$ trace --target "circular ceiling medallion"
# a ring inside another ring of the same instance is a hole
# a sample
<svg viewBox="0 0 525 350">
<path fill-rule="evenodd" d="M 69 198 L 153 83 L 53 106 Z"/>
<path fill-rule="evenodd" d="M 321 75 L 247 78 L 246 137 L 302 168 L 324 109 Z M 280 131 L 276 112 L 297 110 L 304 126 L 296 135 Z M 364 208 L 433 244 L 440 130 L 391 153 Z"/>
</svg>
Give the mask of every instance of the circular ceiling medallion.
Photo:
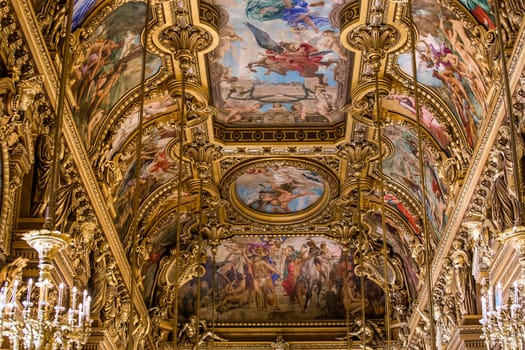
<svg viewBox="0 0 525 350">
<path fill-rule="evenodd" d="M 237 168 L 228 176 L 223 186 L 223 194 L 229 197 L 236 208 L 247 217 L 253 220 L 272 223 L 295 222 L 306 218 L 323 208 L 328 199 L 337 191 L 334 176 L 317 164 L 307 161 L 300 161 L 288 159 L 266 161 L 252 161 Z"/>
</svg>

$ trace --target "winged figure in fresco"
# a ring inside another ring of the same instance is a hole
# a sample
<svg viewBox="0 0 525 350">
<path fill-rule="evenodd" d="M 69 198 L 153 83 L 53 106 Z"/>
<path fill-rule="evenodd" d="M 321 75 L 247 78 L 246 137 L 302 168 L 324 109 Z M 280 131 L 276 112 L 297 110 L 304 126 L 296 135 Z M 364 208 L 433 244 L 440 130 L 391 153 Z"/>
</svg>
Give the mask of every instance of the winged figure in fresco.
<svg viewBox="0 0 525 350">
<path fill-rule="evenodd" d="M 271 50 L 279 54 L 283 52 L 284 48 L 279 45 L 276 41 L 271 38 L 269 34 L 248 22 L 243 22 L 251 31 L 253 34 L 257 43 L 259 46 L 268 50 Z"/>
<path fill-rule="evenodd" d="M 269 75 L 273 72 L 281 75 L 285 75 L 290 71 L 297 71 L 301 77 L 308 78 L 319 78 L 319 85 L 325 85 L 324 74 L 317 72 L 321 66 L 327 67 L 337 62 L 336 60 L 323 60 L 325 55 L 332 52 L 331 50 L 325 51 L 321 51 L 312 45 L 306 42 L 301 43 L 287 42 L 277 42 L 265 31 L 247 22 L 243 22 L 253 34 L 258 45 L 265 50 L 261 59 L 248 63 L 247 68 L 256 73 L 255 67 L 261 67 L 266 69 L 265 75 Z"/>
</svg>

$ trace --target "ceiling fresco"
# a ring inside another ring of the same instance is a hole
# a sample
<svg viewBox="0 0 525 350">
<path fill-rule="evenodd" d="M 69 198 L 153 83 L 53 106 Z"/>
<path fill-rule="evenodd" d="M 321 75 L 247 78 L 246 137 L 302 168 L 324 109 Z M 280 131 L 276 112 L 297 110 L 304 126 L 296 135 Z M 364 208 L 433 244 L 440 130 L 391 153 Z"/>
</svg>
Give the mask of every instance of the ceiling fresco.
<svg viewBox="0 0 525 350">
<path fill-rule="evenodd" d="M 316 320 L 344 320 L 347 316 L 354 317 L 362 312 L 361 293 L 361 283 L 364 282 L 365 314 L 372 319 L 382 319 L 384 315 L 384 292 L 376 280 L 365 278 L 363 282 L 356 272 L 356 262 L 352 252 L 346 256 L 342 252 L 339 243 L 322 237 L 238 237 L 230 242 L 222 243 L 216 255 L 216 284 L 218 285 L 215 305 L 217 312 L 218 322 L 293 322 L 297 323 Z M 196 312 L 196 279 L 179 290 L 181 317 L 186 318 Z M 211 292 L 212 278 L 211 257 L 207 259 L 207 272 L 201 279 L 202 293 Z M 200 311 L 204 317 L 211 318 L 211 294 L 202 305 Z"/>
<path fill-rule="evenodd" d="M 141 203 L 149 195 L 158 188 L 172 179 L 177 178 L 179 170 L 178 167 L 178 161 L 173 150 L 177 141 L 177 132 L 174 126 L 166 122 L 158 122 L 146 127 L 142 141 L 142 156 L 139 182 L 137 185 L 136 174 L 136 157 L 128 153 L 120 154 L 113 160 L 119 161 L 123 171 L 116 169 L 115 173 L 122 178 L 115 179 L 121 184 L 114 195 L 115 201 L 114 206 L 116 215 L 115 218 L 115 223 L 120 232 L 125 232 L 131 221 L 134 215 L 133 211 L 132 202 L 136 190 L 141 191 L 139 196 Z"/>
<path fill-rule="evenodd" d="M 490 6 L 487 0 L 459 0 L 459 2 L 465 6 L 468 10 L 476 19 L 479 23 L 490 29 L 495 29 L 495 20 L 493 15 L 490 9 Z"/>
<path fill-rule="evenodd" d="M 71 89 L 77 101 L 77 110 L 75 114 L 75 120 L 80 133 L 84 135 L 92 135 L 117 102 L 132 89 L 137 88 L 140 84 L 143 50 L 140 40 L 140 34 L 144 26 L 143 22 L 135 20 L 138 18 L 144 18 L 146 7 L 143 2 L 128 2 L 119 7 L 101 22 L 82 46 L 82 51 L 75 56 L 70 79 Z M 158 72 L 161 64 L 160 58 L 147 54 L 146 67 L 146 76 L 149 77 Z"/>
<path fill-rule="evenodd" d="M 219 0 L 214 4 L 218 12 L 217 26 L 200 24 L 208 18 L 201 13 L 185 18 L 187 12 L 203 11 L 197 0 L 152 1 L 150 33 L 144 31 L 145 3 L 137 1 L 120 2 L 75 0 L 74 33 L 83 33 L 85 40 L 76 48 L 69 83 L 74 102 L 74 119 L 125 252 L 132 253 L 131 222 L 139 226 L 141 292 L 148 307 L 157 307 L 174 296 L 175 270 L 193 258 L 206 269 L 201 278 L 201 315 L 225 323 L 342 321 L 361 312 L 361 280 L 357 273 L 357 218 L 367 218 L 371 227 L 370 254 L 375 260 L 367 266 L 365 281 L 366 317 L 381 319 L 384 315 L 384 268 L 380 251 L 385 236 L 392 265 L 387 266 L 389 280 L 404 298 L 416 300 L 423 276 L 423 240 L 427 232 L 433 250 L 447 228 L 450 212 L 449 204 L 459 185 L 449 178 L 444 164 L 468 168 L 457 158 L 458 150 L 472 152 L 487 112 L 485 104 L 491 82 L 485 62 L 471 43 L 476 40 L 470 29 L 494 26 L 484 11 L 484 3 L 464 2 L 472 15 L 454 1 L 455 11 L 433 0 L 414 1 L 414 19 L 417 30 L 416 59 L 420 111 L 416 113 L 409 45 L 384 55 L 379 75 L 381 114 L 385 119 L 381 144 L 373 122 L 375 85 L 364 73 L 364 54 L 346 50 L 348 38 L 339 37 L 339 21 L 352 21 L 353 26 L 367 22 L 375 2 L 338 1 L 312 0 Z M 186 58 L 169 52 L 161 31 L 170 29 L 172 39 L 182 32 L 193 34 L 215 27 L 218 46 Z M 182 320 L 196 313 L 198 281 L 188 278 L 178 292 Z M 386 2 L 382 20 L 396 22 L 396 30 L 407 30 L 405 15 L 398 2 Z M 204 244 L 216 248 L 216 277 L 219 287 L 212 296 L 212 252 L 208 249 L 202 262 L 192 251 Z M 181 113 L 197 101 L 207 117 L 181 127 Z M 147 46 L 144 96 L 139 93 L 144 42 Z M 180 81 L 183 68 L 190 72 L 184 100 Z M 142 131 L 139 172 L 137 177 L 137 136 Z M 175 261 L 177 237 L 182 238 L 182 257 Z M 342 222 L 346 225 L 339 236 L 331 231 Z M 422 214 L 428 216 L 428 232 L 423 231 Z M 343 246 L 353 249 L 346 260 L 342 253 Z M 186 19 L 198 29 L 186 32 Z M 230 233 L 221 235 L 211 229 L 212 225 Z M 379 143 L 385 158 L 379 168 Z M 138 197 L 139 212 L 135 214 L 132 203 Z M 356 10 L 344 17 L 344 8 Z M 418 113 L 422 140 L 418 140 Z M 217 235 L 204 235 L 205 228 Z"/>
<path fill-rule="evenodd" d="M 391 141 L 395 148 L 395 152 L 392 157 L 384 160 L 385 171 L 385 175 L 393 179 L 397 179 L 398 183 L 416 198 L 418 202 L 423 198 L 423 191 L 421 185 L 421 177 L 418 154 L 419 150 L 417 135 L 415 131 L 395 125 L 390 125 L 385 128 L 385 136 Z M 423 147 L 424 152 L 426 205 L 429 219 L 433 227 L 435 233 L 439 235 L 447 223 L 446 208 L 448 188 L 440 177 L 436 172 L 435 153 L 432 148 L 427 147 Z"/>
<path fill-rule="evenodd" d="M 323 179 L 313 171 L 291 166 L 279 166 L 277 163 L 274 167 L 266 166 L 255 166 L 252 168 L 246 169 L 244 173 L 235 180 L 234 187 L 235 194 L 241 203 L 247 207 L 259 212 L 272 214 L 285 213 L 296 213 L 307 209 L 314 205 L 321 197 L 325 191 L 325 187 L 323 183 Z"/>
<path fill-rule="evenodd" d="M 109 150 L 107 150 L 106 157 L 108 159 L 112 158 L 119 150 L 125 147 L 124 145 L 131 141 L 137 128 L 139 121 L 140 105 L 136 104 L 126 110 L 126 114 L 114 122 L 110 131 L 113 136 L 111 140 L 111 146 Z M 164 94 L 153 96 L 144 102 L 143 111 L 143 123 L 149 123 L 151 119 L 155 118 L 178 111 L 180 105 L 175 99 L 165 92 Z M 88 128 L 87 140 L 93 140 L 90 132 L 91 128 Z"/>
<path fill-rule="evenodd" d="M 420 112 L 420 122 L 425 131 L 436 141 L 439 146 L 446 154 L 450 155 L 450 132 L 444 124 L 436 118 L 434 114 L 419 100 Z M 391 111 L 401 114 L 404 118 L 408 117 L 413 120 L 415 125 L 417 123 L 417 119 L 415 103 L 415 97 L 393 91 L 382 101 L 382 107 Z"/>
<path fill-rule="evenodd" d="M 72 26 L 74 29 L 78 27 L 85 18 L 86 16 L 92 9 L 96 4 L 98 0 L 74 0 L 74 5 L 72 22 Z"/>
<path fill-rule="evenodd" d="M 250 220 L 256 220 L 262 222 L 292 222 L 311 217 L 325 207 L 328 200 L 338 195 L 337 181 L 332 173 L 319 164 L 304 160 L 282 158 L 269 161 L 254 161 L 243 164 L 235 168 L 233 172 L 225 175 L 221 188 L 224 196 L 230 199 L 237 211 Z"/>
<path fill-rule="evenodd" d="M 416 46 L 416 60 L 418 81 L 424 88 L 428 88 L 438 94 L 452 112 L 470 147 L 474 147 L 478 136 L 479 126 L 487 112 L 485 103 L 487 99 L 489 70 L 485 60 L 479 58 L 479 54 L 472 43 L 474 38 L 471 32 L 457 14 L 444 8 L 437 2 L 430 0 L 414 1 L 414 21 L 419 31 L 419 40 Z M 410 54 L 405 53 L 398 56 L 398 64 L 402 71 L 408 75 L 413 77 L 413 72 Z"/>
<path fill-rule="evenodd" d="M 8 223 L 3 257 L 8 270 L 16 256 L 23 256 L 30 267 L 37 264 L 38 247 L 31 254 L 18 233 L 40 227 L 69 234 L 65 249 L 53 259 L 58 272 L 52 278 L 72 289 L 78 283 L 92 295 L 90 318 L 82 320 L 93 333 L 89 347 L 161 349 L 201 347 L 299 349 L 385 348 L 410 349 L 450 348 L 464 340 L 461 330 L 492 331 L 478 322 L 482 307 L 466 299 L 487 293 L 486 283 L 518 275 L 519 266 L 510 262 L 520 252 L 505 248 L 519 239 L 520 207 L 497 211 L 517 195 L 518 167 L 525 153 L 514 141 L 525 139 L 525 122 L 509 120 L 510 107 L 524 115 L 525 66 L 525 0 L 0 0 L 1 37 L 0 82 L 0 134 L 11 133 L 0 145 L 0 218 Z M 491 9 L 500 9 L 502 22 L 498 29 Z M 25 280 L 36 272 L 31 267 L 19 275 Z M 502 186 L 512 166 L 515 177 Z M 472 281 L 484 288 L 470 288 Z"/>
<path fill-rule="evenodd" d="M 220 29 L 220 43 L 210 61 L 212 84 L 221 84 L 214 90 L 213 103 L 220 110 L 216 120 L 224 124 L 268 126 L 278 124 L 290 125 L 297 124 L 333 124 L 343 120 L 344 116 L 340 109 L 346 102 L 348 81 L 342 71 L 347 71 L 349 67 L 348 55 L 339 44 L 338 29 L 329 20 L 331 12 L 340 4 L 323 1 L 287 0 L 258 0 L 240 1 L 219 1 L 222 11 L 224 23 Z"/>
</svg>

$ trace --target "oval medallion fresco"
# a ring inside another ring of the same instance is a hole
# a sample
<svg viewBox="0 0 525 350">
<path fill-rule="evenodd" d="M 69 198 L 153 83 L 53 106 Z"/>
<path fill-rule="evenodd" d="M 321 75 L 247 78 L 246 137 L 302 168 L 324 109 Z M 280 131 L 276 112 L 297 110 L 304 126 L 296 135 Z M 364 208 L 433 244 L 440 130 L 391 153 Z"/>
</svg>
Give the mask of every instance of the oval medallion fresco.
<svg viewBox="0 0 525 350">
<path fill-rule="evenodd" d="M 322 177 L 314 171 L 296 166 L 276 165 L 255 165 L 245 170 L 243 174 L 236 179 L 234 185 L 236 195 L 240 202 L 251 209 L 262 213 L 275 214 L 285 214 L 296 213 L 307 209 L 316 204 L 325 192 L 325 186 Z"/>
</svg>

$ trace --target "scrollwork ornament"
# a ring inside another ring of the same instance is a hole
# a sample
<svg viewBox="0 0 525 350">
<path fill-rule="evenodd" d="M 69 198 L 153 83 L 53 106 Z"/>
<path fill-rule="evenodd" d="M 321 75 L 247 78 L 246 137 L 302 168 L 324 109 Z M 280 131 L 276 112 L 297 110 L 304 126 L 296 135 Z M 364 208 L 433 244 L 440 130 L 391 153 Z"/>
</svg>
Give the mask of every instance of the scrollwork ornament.
<svg viewBox="0 0 525 350">
<path fill-rule="evenodd" d="M 42 9 L 37 18 L 40 23 L 42 33 L 50 49 L 53 50 L 57 49 L 60 43 L 65 36 L 65 31 L 67 15 L 67 2 L 49 1 L 42 6 Z"/>
</svg>

